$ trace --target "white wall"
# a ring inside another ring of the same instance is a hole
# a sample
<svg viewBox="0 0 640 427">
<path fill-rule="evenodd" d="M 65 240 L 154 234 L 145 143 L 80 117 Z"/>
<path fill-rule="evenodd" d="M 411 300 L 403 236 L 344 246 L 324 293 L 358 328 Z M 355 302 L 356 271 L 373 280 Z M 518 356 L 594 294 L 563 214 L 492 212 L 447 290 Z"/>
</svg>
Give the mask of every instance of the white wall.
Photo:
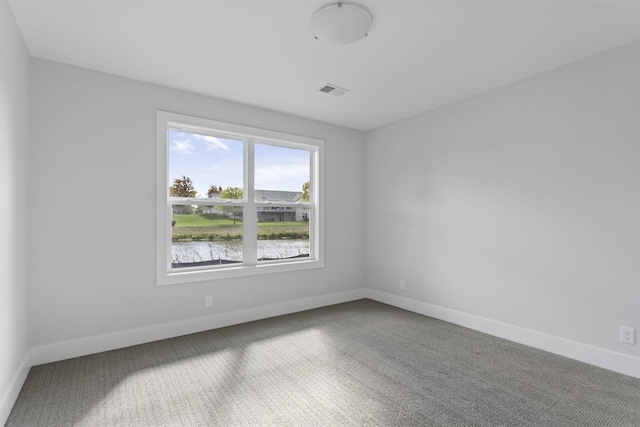
<svg viewBox="0 0 640 427">
<path fill-rule="evenodd" d="M 504 323 L 629 356 L 640 357 L 640 347 L 619 343 L 619 325 L 640 326 L 640 43 L 635 43 L 372 131 L 367 134 L 366 168 L 366 281 L 373 289 L 443 308 Z M 398 281 L 406 280 L 406 292 L 399 291 Z"/>
<path fill-rule="evenodd" d="M 26 163 L 28 100 L 28 55 L 21 36 L 6 0 L 0 0 L 0 178 L 3 200 L 0 212 L 0 424 L 4 424 L 28 367 L 21 366 L 28 350 L 28 321 L 27 299 L 28 295 L 27 266 L 25 261 L 26 239 L 26 222 L 24 214 L 27 210 L 27 184 Z"/>
<path fill-rule="evenodd" d="M 362 286 L 364 273 L 364 225 L 360 214 L 364 201 L 364 133 L 261 109 L 32 58 L 31 98 L 30 193 L 30 236 L 32 345 L 37 346 L 230 312 L 357 289 Z M 325 269 L 158 287 L 155 283 L 155 170 L 156 164 L 155 115 L 157 109 L 311 137 L 325 139 L 325 194 L 326 198 Z M 214 309 L 204 309 L 204 295 L 214 295 Z"/>
</svg>

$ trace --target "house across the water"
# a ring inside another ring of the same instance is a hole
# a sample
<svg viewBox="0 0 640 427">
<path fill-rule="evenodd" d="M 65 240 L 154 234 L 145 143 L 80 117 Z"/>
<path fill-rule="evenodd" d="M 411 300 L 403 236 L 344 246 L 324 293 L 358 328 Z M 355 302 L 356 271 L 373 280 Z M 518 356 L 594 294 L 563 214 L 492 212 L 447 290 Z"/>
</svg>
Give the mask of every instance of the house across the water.
<svg viewBox="0 0 640 427">
<path fill-rule="evenodd" d="M 309 209 L 305 207 L 291 206 L 258 206 L 257 216 L 258 222 L 281 222 L 308 221 L 309 215 Z M 255 190 L 255 197 L 256 201 L 267 201 L 275 203 L 282 202 L 289 203 L 302 201 L 302 192 L 263 190 Z"/>
</svg>

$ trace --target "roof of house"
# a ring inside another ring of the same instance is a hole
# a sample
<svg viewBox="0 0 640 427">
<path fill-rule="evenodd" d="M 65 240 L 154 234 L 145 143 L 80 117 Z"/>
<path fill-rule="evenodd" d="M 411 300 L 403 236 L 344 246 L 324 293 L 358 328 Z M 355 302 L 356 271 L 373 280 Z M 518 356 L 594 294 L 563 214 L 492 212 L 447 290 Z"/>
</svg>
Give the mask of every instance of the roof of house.
<svg viewBox="0 0 640 427">
<path fill-rule="evenodd" d="M 258 201 L 286 202 L 296 202 L 301 200 L 302 196 L 302 192 L 283 191 L 267 190 L 255 190 L 255 200 Z"/>
</svg>

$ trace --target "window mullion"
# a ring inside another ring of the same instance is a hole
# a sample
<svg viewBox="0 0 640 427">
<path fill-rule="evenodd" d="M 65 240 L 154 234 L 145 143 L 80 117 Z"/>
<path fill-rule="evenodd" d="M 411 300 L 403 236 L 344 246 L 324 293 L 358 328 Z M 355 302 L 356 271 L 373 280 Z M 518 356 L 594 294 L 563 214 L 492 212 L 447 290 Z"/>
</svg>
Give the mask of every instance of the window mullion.
<svg viewBox="0 0 640 427">
<path fill-rule="evenodd" d="M 317 151 L 311 151 L 309 170 L 310 169 L 309 201 L 311 205 L 309 211 L 310 218 L 309 241 L 310 252 L 309 256 L 312 258 L 316 258 L 318 253 L 317 234 L 318 234 L 317 223 L 317 215 L 318 195 L 316 190 L 317 186 L 317 171 L 316 167 L 317 163 Z"/>
<path fill-rule="evenodd" d="M 252 137 L 245 142 L 245 168 L 244 172 L 245 202 L 245 208 L 243 224 L 243 259 L 245 264 L 250 265 L 257 265 L 257 215 L 255 203 L 254 173 L 255 165 L 255 141 Z"/>
</svg>

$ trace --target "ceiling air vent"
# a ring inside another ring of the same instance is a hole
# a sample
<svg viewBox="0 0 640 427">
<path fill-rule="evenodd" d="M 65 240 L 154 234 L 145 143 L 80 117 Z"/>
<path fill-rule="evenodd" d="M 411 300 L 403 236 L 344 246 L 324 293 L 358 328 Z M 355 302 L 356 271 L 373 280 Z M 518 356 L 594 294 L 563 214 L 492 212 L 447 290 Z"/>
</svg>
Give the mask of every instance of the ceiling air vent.
<svg viewBox="0 0 640 427">
<path fill-rule="evenodd" d="M 327 83 L 324 87 L 320 88 L 319 91 L 335 97 L 339 97 L 349 92 L 349 90 L 344 88 L 338 87 L 338 86 Z"/>
</svg>

